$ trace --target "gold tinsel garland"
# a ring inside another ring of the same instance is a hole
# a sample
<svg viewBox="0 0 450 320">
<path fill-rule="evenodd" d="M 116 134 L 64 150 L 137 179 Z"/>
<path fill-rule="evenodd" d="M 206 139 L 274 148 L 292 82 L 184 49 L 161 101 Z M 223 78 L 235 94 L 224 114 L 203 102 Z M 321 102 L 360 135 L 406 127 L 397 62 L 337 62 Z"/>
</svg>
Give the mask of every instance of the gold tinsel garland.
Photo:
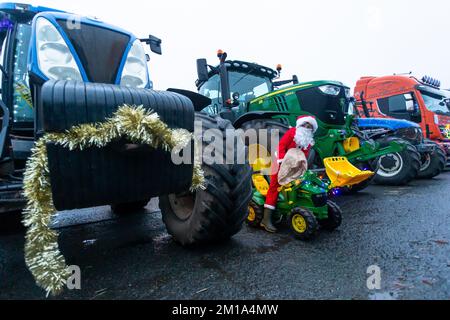
<svg viewBox="0 0 450 320">
<path fill-rule="evenodd" d="M 62 292 L 70 275 L 64 258 L 59 251 L 58 242 L 58 233 L 50 228 L 51 219 L 56 212 L 53 203 L 51 187 L 49 176 L 48 162 L 46 145 L 51 142 L 72 150 L 81 150 L 93 147 L 103 148 L 114 140 L 124 137 L 134 143 L 145 144 L 155 148 L 160 148 L 169 152 L 177 148 L 183 148 L 193 139 L 193 135 L 184 129 L 173 130 L 160 120 L 158 114 L 140 107 L 133 107 L 126 105 L 119 108 L 112 118 L 108 119 L 103 123 L 76 126 L 64 133 L 48 133 L 38 141 L 32 151 L 32 155 L 27 164 L 24 176 L 24 194 L 27 200 L 27 206 L 24 212 L 24 223 L 28 230 L 26 235 L 25 258 L 27 266 L 35 278 L 37 284 L 49 294 L 57 295 Z M 204 175 L 200 165 L 195 163 L 191 190 L 203 188 L 204 182 Z"/>
</svg>

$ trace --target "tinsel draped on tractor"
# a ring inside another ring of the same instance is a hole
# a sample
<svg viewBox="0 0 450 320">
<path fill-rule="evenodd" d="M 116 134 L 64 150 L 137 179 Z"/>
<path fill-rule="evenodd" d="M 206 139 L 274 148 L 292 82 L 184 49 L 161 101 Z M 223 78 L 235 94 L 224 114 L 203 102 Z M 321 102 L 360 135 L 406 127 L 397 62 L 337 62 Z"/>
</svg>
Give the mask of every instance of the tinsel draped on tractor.
<svg viewBox="0 0 450 320">
<path fill-rule="evenodd" d="M 82 150 L 93 147 L 103 148 L 115 140 L 125 138 L 132 142 L 158 148 L 170 152 L 177 148 L 184 148 L 192 141 L 193 135 L 185 129 L 172 130 L 159 118 L 158 114 L 140 107 L 124 105 L 117 110 L 113 117 L 101 123 L 80 125 L 72 128 L 64 133 L 48 133 L 37 142 L 28 161 L 24 177 L 24 194 L 27 200 L 27 206 L 24 212 L 24 223 L 28 230 L 26 235 L 25 258 L 28 267 L 35 278 L 37 284 L 51 294 L 56 295 L 61 293 L 70 275 L 64 258 L 59 251 L 58 242 L 58 233 L 50 228 L 51 218 L 57 212 L 53 204 L 46 145 L 50 142 L 72 150 Z M 192 181 L 192 191 L 204 187 L 204 176 L 200 164 L 195 163 Z"/>
</svg>

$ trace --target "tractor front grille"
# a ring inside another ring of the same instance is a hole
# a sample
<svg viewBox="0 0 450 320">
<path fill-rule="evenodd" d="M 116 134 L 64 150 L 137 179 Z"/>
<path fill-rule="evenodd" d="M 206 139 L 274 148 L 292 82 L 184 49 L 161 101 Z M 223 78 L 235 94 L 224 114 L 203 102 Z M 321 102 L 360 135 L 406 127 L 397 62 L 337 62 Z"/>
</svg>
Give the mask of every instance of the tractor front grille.
<svg viewBox="0 0 450 320">
<path fill-rule="evenodd" d="M 115 84 L 117 76 L 125 51 L 130 40 L 130 36 L 119 32 L 83 23 L 80 28 L 69 28 L 66 20 L 58 20 L 58 23 L 67 35 L 77 54 L 87 74 L 89 81 L 96 83 Z"/>
</svg>

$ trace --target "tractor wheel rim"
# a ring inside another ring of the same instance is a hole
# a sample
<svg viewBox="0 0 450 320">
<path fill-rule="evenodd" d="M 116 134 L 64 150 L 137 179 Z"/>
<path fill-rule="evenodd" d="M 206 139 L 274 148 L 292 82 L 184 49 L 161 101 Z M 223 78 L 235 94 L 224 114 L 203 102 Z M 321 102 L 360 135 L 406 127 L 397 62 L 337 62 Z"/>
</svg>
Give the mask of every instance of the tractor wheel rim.
<svg viewBox="0 0 450 320">
<path fill-rule="evenodd" d="M 379 161 L 379 166 L 378 175 L 388 178 L 393 177 L 400 173 L 402 171 L 403 167 L 403 160 L 400 154 L 396 153 L 395 154 L 391 154 L 387 155 L 381 157 Z M 383 163 L 383 162 L 387 157 L 391 157 L 394 162 L 394 165 L 390 168 L 386 168 Z"/>
<path fill-rule="evenodd" d="M 425 161 L 421 164 L 420 172 L 422 172 L 426 170 L 430 167 L 431 163 L 431 156 L 432 155 L 428 154 L 427 153 Z"/>
<path fill-rule="evenodd" d="M 301 234 L 305 233 L 307 229 L 307 223 L 304 217 L 298 214 L 292 217 L 292 224 L 293 226 L 295 231 Z"/>
<path fill-rule="evenodd" d="M 247 218 L 249 222 L 254 222 L 256 219 L 256 212 L 254 208 L 253 207 L 249 207 L 249 213 L 248 218 Z"/>
<path fill-rule="evenodd" d="M 194 210 L 196 198 L 196 193 L 186 193 L 178 195 L 169 195 L 170 205 L 177 218 L 183 221 L 187 221 L 192 215 Z"/>
</svg>

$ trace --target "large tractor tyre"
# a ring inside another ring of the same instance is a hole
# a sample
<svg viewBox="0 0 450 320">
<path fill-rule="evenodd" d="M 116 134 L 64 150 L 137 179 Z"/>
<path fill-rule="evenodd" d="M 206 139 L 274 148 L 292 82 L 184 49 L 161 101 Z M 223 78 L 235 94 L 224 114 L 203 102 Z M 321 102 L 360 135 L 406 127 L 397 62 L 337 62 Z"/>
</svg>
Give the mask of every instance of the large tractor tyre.
<svg viewBox="0 0 450 320">
<path fill-rule="evenodd" d="M 423 179 L 431 179 L 441 174 L 444 170 L 446 165 L 447 159 L 446 155 L 439 145 L 431 141 L 427 141 L 425 142 L 435 144 L 435 148 L 434 152 L 426 154 L 422 157 L 421 166 L 419 171 L 418 178 Z"/>
<path fill-rule="evenodd" d="M 290 129 L 288 125 L 276 120 L 266 120 L 262 119 L 260 120 L 255 120 L 244 123 L 240 128 L 245 132 L 250 132 L 247 130 L 255 130 L 257 133 L 257 144 L 261 145 L 266 148 L 269 153 L 277 151 L 278 146 L 274 146 L 272 151 L 272 134 L 274 134 L 274 137 L 278 137 L 278 143 L 286 132 Z M 249 137 L 252 136 L 247 134 L 245 144 L 248 146 L 255 143 L 254 141 L 249 141 Z M 267 130 L 267 134 L 264 136 L 260 135 L 260 130 Z M 261 141 L 265 139 L 267 141 Z"/>
<path fill-rule="evenodd" d="M 389 137 L 380 141 L 381 148 L 389 146 L 390 142 L 395 141 L 401 143 L 406 144 L 406 148 L 402 152 L 381 156 L 378 161 L 379 168 L 373 182 L 380 185 L 397 186 L 406 185 L 418 176 L 421 164 L 420 155 L 416 148 L 409 142 L 400 138 L 394 137 Z"/>
<path fill-rule="evenodd" d="M 131 213 L 134 213 L 141 210 L 147 206 L 147 205 L 150 201 L 150 199 L 146 200 L 140 201 L 139 202 L 129 203 L 123 204 L 111 205 L 111 209 L 115 214 L 119 215 L 123 215 Z"/>
<path fill-rule="evenodd" d="M 180 194 L 160 197 L 160 207 L 164 223 L 168 231 L 178 243 L 184 246 L 191 246 L 227 240 L 240 231 L 248 215 L 248 206 L 252 196 L 252 170 L 248 164 L 239 164 L 237 160 L 246 162 L 246 149 L 242 141 L 234 138 L 234 143 L 226 143 L 227 132 L 234 132 L 234 128 L 230 122 L 219 117 L 214 117 L 198 113 L 195 121 L 201 121 L 203 129 L 203 135 L 208 129 L 213 136 L 211 141 L 203 141 L 202 137 L 196 137 L 203 142 L 203 168 L 205 176 L 205 190 L 199 190 L 193 193 L 187 192 Z M 212 141 L 223 141 L 223 151 L 216 150 L 214 157 L 206 152 L 206 147 L 212 145 Z M 221 158 L 226 163 L 226 155 L 233 155 L 234 164 L 222 164 L 218 163 L 212 164 L 213 160 Z"/>
</svg>

